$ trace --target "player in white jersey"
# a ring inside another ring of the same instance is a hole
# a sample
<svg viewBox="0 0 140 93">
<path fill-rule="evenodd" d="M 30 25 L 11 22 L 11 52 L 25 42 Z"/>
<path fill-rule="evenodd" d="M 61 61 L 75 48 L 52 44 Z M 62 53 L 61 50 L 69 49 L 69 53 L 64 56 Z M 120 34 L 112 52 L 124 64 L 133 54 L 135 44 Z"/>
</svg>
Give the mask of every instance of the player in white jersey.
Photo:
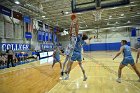
<svg viewBox="0 0 140 93">
<path fill-rule="evenodd" d="M 71 57 L 73 53 L 74 49 L 77 39 L 77 37 L 76 37 L 78 34 L 78 22 L 76 18 L 76 15 L 71 15 L 75 17 L 74 20 L 71 16 L 72 21 L 70 27 L 70 32 L 69 33 L 70 37 L 70 41 L 66 48 L 65 53 L 66 56 L 65 61 L 63 64 L 62 69 L 61 75 L 63 76 L 63 74 L 66 62 L 69 61 L 70 61 Z"/>
</svg>

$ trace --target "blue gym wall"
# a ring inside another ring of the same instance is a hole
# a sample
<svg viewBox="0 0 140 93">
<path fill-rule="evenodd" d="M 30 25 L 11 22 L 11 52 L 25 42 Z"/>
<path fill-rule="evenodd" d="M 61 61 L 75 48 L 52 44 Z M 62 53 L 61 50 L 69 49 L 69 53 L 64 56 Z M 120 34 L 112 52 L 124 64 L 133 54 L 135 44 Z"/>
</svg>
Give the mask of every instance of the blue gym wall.
<svg viewBox="0 0 140 93">
<path fill-rule="evenodd" d="M 84 45 L 83 47 L 84 51 L 106 51 L 106 50 L 110 51 L 119 50 L 121 46 L 121 43 L 119 42 L 115 42 L 113 43 L 104 43 L 94 44 Z M 128 45 L 130 45 L 130 42 L 128 42 Z"/>
<path fill-rule="evenodd" d="M 98 37 L 100 39 L 93 39 L 91 40 L 89 45 L 87 45 L 83 46 L 84 51 L 116 51 L 120 49 L 121 45 L 121 40 L 127 40 L 129 46 L 130 44 L 131 39 L 130 36 L 130 31 L 127 30 L 129 29 L 121 28 L 120 28 L 113 30 L 113 28 L 111 29 L 103 30 L 105 29 L 100 30 Z M 95 35 L 96 37 L 96 33 L 92 33 L 91 35 L 90 33 L 90 36 Z"/>
<path fill-rule="evenodd" d="M 140 36 L 140 34 L 137 30 L 137 35 L 136 37 L 132 37 L 131 34 L 131 29 L 126 27 L 121 27 L 119 28 L 115 28 L 105 29 L 101 29 L 98 36 L 100 38 L 98 39 L 93 39 L 91 40 L 89 45 L 84 45 L 83 47 L 84 51 L 116 51 L 120 49 L 121 45 L 121 40 L 127 40 L 129 46 L 134 47 L 135 47 L 135 44 L 136 46 L 138 36 Z M 62 45 L 64 48 L 68 45 L 69 41 L 68 37 L 70 36 L 67 35 L 65 36 L 63 36 L 59 37 L 60 42 L 61 40 Z M 96 36 L 96 32 L 95 34 L 96 30 L 94 28 L 93 30 L 87 31 L 89 37 L 92 36 Z M 80 32 L 82 32 L 85 30 L 80 30 Z"/>
</svg>

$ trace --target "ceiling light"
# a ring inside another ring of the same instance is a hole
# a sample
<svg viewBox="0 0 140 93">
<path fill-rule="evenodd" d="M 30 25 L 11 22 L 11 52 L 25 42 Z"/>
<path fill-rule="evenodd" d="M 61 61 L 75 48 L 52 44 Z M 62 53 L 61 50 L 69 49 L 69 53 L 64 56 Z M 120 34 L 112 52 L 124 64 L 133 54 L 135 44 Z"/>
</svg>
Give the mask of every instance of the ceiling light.
<svg viewBox="0 0 140 93">
<path fill-rule="evenodd" d="M 119 19 L 124 18 L 126 17 L 119 17 Z"/>
<path fill-rule="evenodd" d="M 127 21 L 127 23 L 132 23 L 129 21 Z"/>
<path fill-rule="evenodd" d="M 134 2 L 129 2 L 132 4 L 134 4 Z"/>
<path fill-rule="evenodd" d="M 124 14 L 121 14 L 121 16 L 124 16 Z"/>
<path fill-rule="evenodd" d="M 65 14 L 69 14 L 69 12 L 65 12 Z"/>
<path fill-rule="evenodd" d="M 109 19 L 105 19 L 103 20 L 107 20 Z"/>
<path fill-rule="evenodd" d="M 112 16 L 109 16 L 110 19 Z"/>
<path fill-rule="evenodd" d="M 84 14 L 82 13 L 75 13 L 78 14 Z"/>
<path fill-rule="evenodd" d="M 45 16 L 41 16 L 44 18 L 45 18 Z"/>
<path fill-rule="evenodd" d="M 112 19 L 112 16 L 109 16 L 109 19 Z"/>
<path fill-rule="evenodd" d="M 20 4 L 20 2 L 19 1 L 15 1 L 15 4 Z"/>
<path fill-rule="evenodd" d="M 114 23 L 119 24 L 117 21 Z"/>
</svg>

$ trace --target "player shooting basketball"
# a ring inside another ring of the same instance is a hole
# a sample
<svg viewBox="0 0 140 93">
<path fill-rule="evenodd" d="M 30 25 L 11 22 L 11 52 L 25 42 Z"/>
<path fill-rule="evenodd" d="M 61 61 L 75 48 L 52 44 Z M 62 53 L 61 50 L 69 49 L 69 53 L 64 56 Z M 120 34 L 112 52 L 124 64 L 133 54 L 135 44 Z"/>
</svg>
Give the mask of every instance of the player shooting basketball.
<svg viewBox="0 0 140 93">
<path fill-rule="evenodd" d="M 71 57 L 73 53 L 74 49 L 77 39 L 79 26 L 78 25 L 78 21 L 75 14 L 72 14 L 71 19 L 72 21 L 70 27 L 69 35 L 70 37 L 70 41 L 66 48 L 65 53 L 66 57 L 62 67 L 62 71 L 61 74 L 63 77 L 63 74 L 66 62 L 69 61 L 70 61 Z"/>
<path fill-rule="evenodd" d="M 85 33 L 78 35 L 79 28 L 78 23 L 78 21 L 75 15 L 72 15 L 71 18 L 73 20 L 70 28 L 70 35 L 71 41 L 73 44 L 73 51 L 70 52 L 72 52 L 72 56 L 71 54 L 70 59 L 67 65 L 66 74 L 65 80 L 69 79 L 69 75 L 71 70 L 72 65 L 74 61 L 78 61 L 78 63 L 82 71 L 84 77 L 83 81 L 86 81 L 87 77 L 85 73 L 85 71 L 82 65 L 82 60 L 81 47 L 85 44 L 87 43 L 84 41 L 88 39 L 88 37 Z M 73 33 L 72 35 L 73 29 L 74 28 L 75 28 L 75 32 L 76 40 L 71 38 L 73 38 Z M 89 42 L 91 39 L 93 38 L 89 38 Z"/>
</svg>

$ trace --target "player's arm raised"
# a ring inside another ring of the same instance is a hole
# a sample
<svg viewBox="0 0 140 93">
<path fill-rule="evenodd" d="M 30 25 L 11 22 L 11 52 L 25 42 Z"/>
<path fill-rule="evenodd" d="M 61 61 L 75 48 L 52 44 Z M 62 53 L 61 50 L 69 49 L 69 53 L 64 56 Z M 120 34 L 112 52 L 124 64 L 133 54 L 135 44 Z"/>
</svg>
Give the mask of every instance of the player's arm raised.
<svg viewBox="0 0 140 93">
<path fill-rule="evenodd" d="M 79 29 L 78 19 L 76 19 L 75 30 L 76 37 L 77 35 L 78 37 Z"/>
<path fill-rule="evenodd" d="M 71 38 L 72 35 L 72 31 L 73 25 L 71 21 L 70 29 L 69 34 Z"/>
</svg>

